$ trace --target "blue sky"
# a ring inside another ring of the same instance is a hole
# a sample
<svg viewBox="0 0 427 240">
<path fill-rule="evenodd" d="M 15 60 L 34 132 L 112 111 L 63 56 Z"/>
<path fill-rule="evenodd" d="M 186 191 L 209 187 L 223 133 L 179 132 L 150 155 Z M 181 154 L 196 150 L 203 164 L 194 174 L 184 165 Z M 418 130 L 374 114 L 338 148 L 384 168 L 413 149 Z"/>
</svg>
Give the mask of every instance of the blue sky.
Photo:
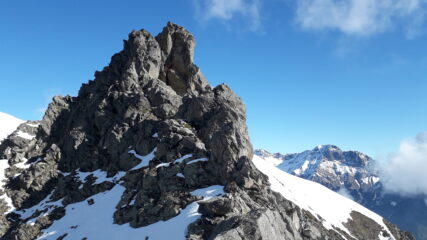
<svg viewBox="0 0 427 240">
<path fill-rule="evenodd" d="M 197 43 L 195 60 L 211 84 L 227 83 L 247 104 L 248 123 L 251 139 L 255 148 L 263 148 L 275 152 L 296 152 L 312 148 L 319 144 L 335 144 L 344 149 L 358 150 L 376 157 L 397 150 L 401 141 L 427 130 L 427 67 L 426 20 L 427 6 L 424 0 L 342 0 L 338 2 L 334 0 L 238 0 L 120 1 L 93 0 L 55 1 L 16 1 L 0 2 L 0 82 L 0 111 L 25 119 L 40 119 L 51 97 L 56 94 L 76 95 L 81 84 L 93 78 L 93 73 L 107 65 L 112 54 L 121 50 L 123 41 L 131 30 L 144 28 L 156 35 L 169 20 L 184 26 L 195 35 Z"/>
</svg>

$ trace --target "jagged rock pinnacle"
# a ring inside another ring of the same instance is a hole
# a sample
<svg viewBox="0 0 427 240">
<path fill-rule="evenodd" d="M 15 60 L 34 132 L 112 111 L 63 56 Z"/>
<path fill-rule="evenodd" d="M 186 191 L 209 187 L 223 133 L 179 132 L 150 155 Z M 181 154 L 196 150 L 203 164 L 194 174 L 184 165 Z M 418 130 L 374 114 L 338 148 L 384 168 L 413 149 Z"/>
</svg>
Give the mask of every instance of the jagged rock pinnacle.
<svg viewBox="0 0 427 240">
<path fill-rule="evenodd" d="M 112 57 L 110 64 L 101 71 L 95 73 L 95 79 L 83 85 L 76 97 L 55 97 L 49 106 L 35 134 L 35 138 L 18 145 L 11 138 L 0 145 L 0 156 L 12 164 L 16 162 L 28 164 L 25 169 L 20 169 L 18 175 L 8 175 L 4 191 L 14 208 L 0 199 L 0 238 L 5 239 L 29 240 L 39 238 L 44 230 L 67 215 L 66 208 L 71 204 L 86 201 L 91 205 L 96 204 L 91 198 L 100 193 L 115 190 L 121 194 L 112 217 L 115 224 L 128 224 L 132 227 L 137 228 L 173 218 L 192 203 L 201 199 L 190 192 L 216 184 L 222 186 L 226 195 L 214 198 L 201 204 L 201 217 L 188 226 L 187 239 L 262 239 L 274 232 L 273 238 L 294 239 L 342 239 L 338 233 L 323 227 L 320 221 L 268 187 L 267 177 L 252 164 L 252 148 L 247 131 L 245 104 L 226 84 L 211 88 L 193 61 L 195 38 L 184 28 L 170 22 L 156 38 L 145 30 L 133 31 L 125 42 L 123 50 Z M 58 239 L 66 238 L 68 229 L 55 230 Z M 105 174 L 105 179 L 101 182 L 94 172 Z M 144 156 L 151 156 L 147 161 Z"/>
</svg>

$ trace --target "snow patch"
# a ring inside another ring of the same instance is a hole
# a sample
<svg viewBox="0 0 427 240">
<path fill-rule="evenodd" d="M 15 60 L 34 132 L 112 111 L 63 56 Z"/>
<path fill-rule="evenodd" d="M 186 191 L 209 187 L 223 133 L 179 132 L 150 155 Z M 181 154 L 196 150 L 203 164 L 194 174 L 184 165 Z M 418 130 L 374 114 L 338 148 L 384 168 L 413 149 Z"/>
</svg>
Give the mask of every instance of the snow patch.
<svg viewBox="0 0 427 240">
<path fill-rule="evenodd" d="M 62 199 L 60 199 L 56 201 L 52 201 L 51 198 L 51 194 L 50 194 L 40 202 L 34 206 L 28 209 L 18 210 L 14 212 L 20 215 L 21 215 L 21 219 L 25 219 L 31 217 L 35 212 L 44 211 L 43 215 L 41 216 L 46 216 L 56 208 L 62 206 Z M 28 220 L 27 224 L 28 223 L 34 222 L 34 218 L 29 220 Z"/>
<path fill-rule="evenodd" d="M 125 175 L 125 172 L 119 172 L 115 175 L 109 178 L 107 176 L 107 172 L 106 172 L 99 169 L 98 170 L 91 172 L 84 172 L 78 171 L 76 176 L 79 180 L 79 181 L 83 183 L 86 182 L 86 178 L 91 175 L 95 177 L 96 179 L 94 183 L 92 184 L 99 184 L 106 181 L 113 182 L 117 181 L 118 180 Z"/>
<path fill-rule="evenodd" d="M 174 161 L 176 163 L 180 163 L 189 158 L 193 156 L 192 154 L 188 154 L 186 155 L 185 155 L 182 157 Z"/>
<path fill-rule="evenodd" d="M 25 158 L 23 158 L 23 161 L 16 164 L 14 166 L 21 169 L 26 169 L 30 167 L 30 164 L 27 163 L 28 160 Z"/>
<path fill-rule="evenodd" d="M 66 208 L 66 215 L 62 218 L 56 221 L 47 229 L 43 231 L 44 233 L 38 240 L 54 240 L 66 233 L 69 234 L 63 239 L 81 239 L 85 238 L 93 240 L 102 239 L 123 239 L 130 240 L 151 239 L 155 240 L 168 239 L 185 239 L 187 226 L 199 218 L 198 209 L 198 203 L 194 202 L 189 205 L 177 216 L 166 221 L 162 221 L 140 228 L 131 228 L 128 224 L 122 225 L 113 224 L 113 215 L 116 209 L 116 205 L 120 200 L 125 189 L 122 185 L 117 185 L 108 191 L 91 196 L 95 203 L 91 206 L 85 201 L 68 205 Z M 224 194 L 223 186 L 217 185 L 197 190 L 190 192 L 196 196 L 200 196 L 207 199 Z"/>
<path fill-rule="evenodd" d="M 181 173 L 177 173 L 176 176 L 183 178 L 185 178 L 185 176 Z M 426 204 L 427 204 L 427 203 L 426 202 Z"/>
<path fill-rule="evenodd" d="M 36 137 L 34 136 L 20 130 L 16 133 L 17 135 L 17 136 L 22 138 L 24 139 L 31 140 Z"/>
<path fill-rule="evenodd" d="M 144 156 L 137 154 L 135 150 L 131 150 L 127 152 L 131 154 L 132 154 L 137 158 L 141 160 L 141 162 L 137 165 L 131 169 L 129 170 L 135 170 L 140 169 L 149 165 L 149 162 L 155 157 L 155 153 L 157 150 L 157 148 L 153 148 L 155 149 L 150 153 L 149 154 Z"/>
<path fill-rule="evenodd" d="M 40 124 L 38 124 L 26 123 L 26 125 L 27 125 L 34 128 L 38 127 Z"/>
<path fill-rule="evenodd" d="M 156 168 L 163 167 L 169 167 L 170 165 L 170 163 L 161 163 L 157 165 Z"/>
<path fill-rule="evenodd" d="M 192 160 L 188 162 L 186 163 L 189 164 L 190 164 L 203 161 L 208 161 L 208 159 L 206 158 L 199 158 L 197 159 Z"/>
<path fill-rule="evenodd" d="M 183 157 L 179 158 L 174 161 L 170 163 L 161 163 L 156 166 L 156 168 L 163 167 L 169 167 L 171 163 L 180 163 L 189 158 L 193 156 L 192 154 L 189 154 L 185 155 Z M 193 161 L 195 161 L 194 159 Z"/>
</svg>

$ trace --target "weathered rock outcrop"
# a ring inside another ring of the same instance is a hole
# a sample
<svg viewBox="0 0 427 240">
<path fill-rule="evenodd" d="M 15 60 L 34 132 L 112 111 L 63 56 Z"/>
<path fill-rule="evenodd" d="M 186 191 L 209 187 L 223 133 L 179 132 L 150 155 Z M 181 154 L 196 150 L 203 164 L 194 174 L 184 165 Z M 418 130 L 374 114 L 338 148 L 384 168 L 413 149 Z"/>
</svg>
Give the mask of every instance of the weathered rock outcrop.
<svg viewBox="0 0 427 240">
<path fill-rule="evenodd" d="M 89 204 L 93 204 L 93 195 L 112 189 L 117 183 L 126 188 L 114 212 L 114 222 L 138 228 L 177 216 L 183 208 L 200 199 L 190 194 L 194 190 L 213 185 L 224 185 L 225 195 L 200 202 L 201 218 L 188 227 L 187 239 L 344 239 L 342 232 L 326 229 L 318 218 L 303 210 L 277 193 L 271 191 L 266 177 L 256 169 L 251 161 L 252 150 L 246 127 L 245 105 L 226 84 L 211 88 L 193 61 L 195 38 L 184 28 L 170 22 L 156 38 L 144 30 L 132 32 L 124 43 L 124 49 L 112 57 L 110 65 L 95 74 L 95 79 L 82 86 L 77 97 L 55 97 L 34 133 L 35 138 L 24 142 L 10 137 L 0 145 L 0 158 L 7 159 L 12 166 L 19 163 L 25 163 L 27 167 L 9 175 L 4 188 L 6 197 L 0 200 L 0 210 L 4 216 L 0 221 L 0 236 L 4 239 L 35 239 L 55 221 L 66 215 L 65 207 L 70 204 L 87 200 Z M 43 206 L 40 202 L 54 202 L 56 204 L 27 214 L 34 205 Z M 94 171 L 106 172 L 106 180 L 99 182 Z M 144 157 L 151 154 L 154 158 L 144 166 Z M 12 202 L 14 210 L 4 201 L 7 197 Z M 376 229 L 371 235 L 378 236 L 381 230 Z M 66 228 L 59 239 L 66 239 Z"/>
</svg>

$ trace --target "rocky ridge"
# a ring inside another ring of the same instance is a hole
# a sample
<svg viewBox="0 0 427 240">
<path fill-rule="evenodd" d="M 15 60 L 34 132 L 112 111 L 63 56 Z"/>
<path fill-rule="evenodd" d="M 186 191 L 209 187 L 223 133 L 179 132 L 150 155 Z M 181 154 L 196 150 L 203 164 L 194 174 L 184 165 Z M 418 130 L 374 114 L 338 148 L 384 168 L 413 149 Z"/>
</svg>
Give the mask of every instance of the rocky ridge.
<svg viewBox="0 0 427 240">
<path fill-rule="evenodd" d="M 338 228 L 327 229 L 322 224 L 321 218 L 314 216 L 270 189 L 267 177 L 258 171 L 251 161 L 253 152 L 247 133 L 245 107 L 240 98 L 226 85 L 211 87 L 193 61 L 195 42 L 193 35 L 184 28 L 169 22 L 160 34 L 154 37 L 145 30 L 133 31 L 124 43 L 124 49 L 112 57 L 110 64 L 101 71 L 95 73 L 95 79 L 83 85 L 77 96 L 54 97 L 41 121 L 32 123 L 30 128 L 22 124 L 17 131 L 24 129 L 34 138 L 20 138 L 13 134 L 0 144 L 0 162 L 7 162 L 0 203 L 0 239 L 26 240 L 33 239 L 71 239 L 78 226 L 46 232 L 55 222 L 59 222 L 68 214 L 69 206 L 86 201 L 89 206 L 98 204 L 94 197 L 121 187 L 123 191 L 112 216 L 115 224 L 123 225 L 128 224 L 133 228 L 140 228 L 176 217 L 190 204 L 197 202 L 201 216 L 188 226 L 184 237 L 188 239 L 363 239 L 367 236 L 378 238 L 413 239 L 390 224 L 389 230 L 377 226 L 367 230 L 355 227 L 366 221 L 366 217 L 357 216 L 348 222 L 348 233 Z M 224 194 L 204 200 L 191 192 L 211 186 L 223 186 Z"/>
</svg>

